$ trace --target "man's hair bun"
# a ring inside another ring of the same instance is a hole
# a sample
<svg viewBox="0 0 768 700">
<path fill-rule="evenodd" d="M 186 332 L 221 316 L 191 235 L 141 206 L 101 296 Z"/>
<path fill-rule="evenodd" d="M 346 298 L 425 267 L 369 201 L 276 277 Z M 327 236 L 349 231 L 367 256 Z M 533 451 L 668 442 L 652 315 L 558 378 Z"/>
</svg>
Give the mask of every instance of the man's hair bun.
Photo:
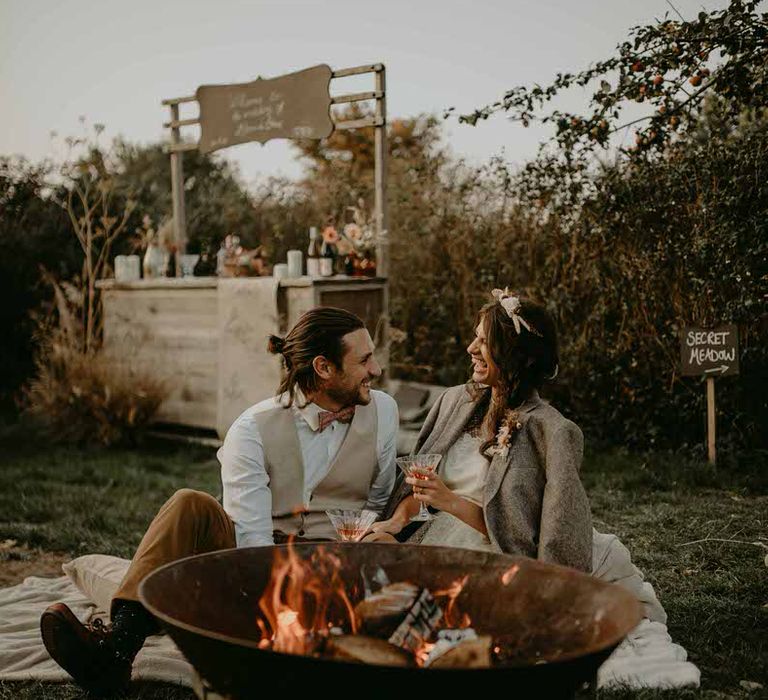
<svg viewBox="0 0 768 700">
<path fill-rule="evenodd" d="M 285 343 L 284 339 L 274 335 L 270 335 L 269 337 L 267 349 L 272 354 L 282 354 L 284 350 Z"/>
</svg>

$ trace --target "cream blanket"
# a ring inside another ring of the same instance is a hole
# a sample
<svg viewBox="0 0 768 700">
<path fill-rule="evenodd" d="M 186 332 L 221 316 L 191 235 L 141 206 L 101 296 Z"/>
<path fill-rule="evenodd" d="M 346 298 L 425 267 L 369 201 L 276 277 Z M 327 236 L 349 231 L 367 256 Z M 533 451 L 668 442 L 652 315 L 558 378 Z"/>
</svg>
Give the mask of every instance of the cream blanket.
<svg viewBox="0 0 768 700">
<path fill-rule="evenodd" d="M 81 620 L 87 621 L 95 617 L 106 617 L 109 601 L 130 562 L 105 555 L 88 555 L 63 566 L 68 576 L 53 579 L 30 577 L 17 586 L 0 590 L 0 680 L 36 680 L 65 681 L 69 677 L 47 654 L 40 637 L 39 618 L 45 608 L 55 602 L 65 602 Z M 632 563 L 628 551 L 615 536 L 594 532 L 593 574 L 603 580 L 624 586 L 634 593 L 642 603 L 646 617 L 598 671 L 598 688 L 667 688 L 699 685 L 700 673 L 697 667 L 688 661 L 686 651 L 671 640 L 666 627 L 666 614 L 652 587 Z M 167 635 L 150 638 L 136 659 L 133 679 L 166 681 L 192 687 L 195 682 L 195 673 Z"/>
<path fill-rule="evenodd" d="M 57 578 L 29 577 L 17 586 L 0 590 L 0 680 L 22 680 L 67 681 L 70 677 L 49 657 L 40 637 L 40 617 L 45 608 L 56 602 L 65 602 L 81 620 L 87 621 L 95 617 L 107 618 L 107 613 L 97 607 L 74 584 L 70 577 L 64 576 Z M 155 680 L 191 686 L 194 673 L 192 667 L 183 657 L 169 637 L 163 635 L 150 637 L 134 663 L 133 678 L 141 680 Z M 121 568 L 124 572 L 129 561 L 118 560 L 126 565 Z"/>
</svg>

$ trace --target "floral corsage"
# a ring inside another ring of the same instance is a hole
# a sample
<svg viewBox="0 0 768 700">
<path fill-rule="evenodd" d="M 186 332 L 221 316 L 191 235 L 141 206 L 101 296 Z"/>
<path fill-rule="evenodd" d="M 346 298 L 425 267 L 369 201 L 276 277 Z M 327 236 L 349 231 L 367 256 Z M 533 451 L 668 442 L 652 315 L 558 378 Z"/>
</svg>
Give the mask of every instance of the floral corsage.
<svg viewBox="0 0 768 700">
<path fill-rule="evenodd" d="M 519 419 L 519 413 L 514 410 L 507 410 L 496 435 L 495 444 L 488 449 L 488 454 L 493 457 L 498 455 L 506 459 L 509 450 L 511 439 L 513 434 L 522 428 L 522 424 Z"/>
</svg>

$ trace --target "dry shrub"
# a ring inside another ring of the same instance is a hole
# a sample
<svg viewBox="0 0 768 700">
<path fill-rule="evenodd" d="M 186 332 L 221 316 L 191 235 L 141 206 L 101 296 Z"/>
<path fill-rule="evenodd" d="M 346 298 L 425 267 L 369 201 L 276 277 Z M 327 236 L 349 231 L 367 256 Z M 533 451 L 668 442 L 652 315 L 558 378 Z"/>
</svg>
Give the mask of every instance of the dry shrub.
<svg viewBox="0 0 768 700">
<path fill-rule="evenodd" d="M 25 390 L 26 408 L 27 414 L 37 420 L 54 441 L 60 442 L 109 446 L 119 444 L 136 444 L 167 394 L 167 390 L 162 382 L 125 367 L 117 365 L 101 352 L 83 353 L 61 341 L 62 334 L 54 331 L 54 338 L 47 339 L 36 360 L 36 374 Z"/>
<path fill-rule="evenodd" d="M 82 284 L 58 282 L 43 270 L 43 279 L 53 288 L 54 308 L 51 314 L 37 319 L 37 338 L 39 350 L 36 356 L 34 377 L 24 388 L 23 401 L 26 414 L 41 425 L 44 431 L 56 442 L 110 446 L 118 444 L 136 444 L 169 392 L 166 383 L 123 364 L 119 364 L 99 350 L 84 350 L 86 326 L 83 322 Z"/>
</svg>

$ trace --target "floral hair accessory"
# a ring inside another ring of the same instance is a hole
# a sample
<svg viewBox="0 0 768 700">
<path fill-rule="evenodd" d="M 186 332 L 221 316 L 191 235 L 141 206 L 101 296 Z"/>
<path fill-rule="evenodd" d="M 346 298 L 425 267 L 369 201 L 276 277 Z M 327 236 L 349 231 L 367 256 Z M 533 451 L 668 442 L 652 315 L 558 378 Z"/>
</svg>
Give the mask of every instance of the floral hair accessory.
<svg viewBox="0 0 768 700">
<path fill-rule="evenodd" d="M 519 297 L 511 295 L 507 287 L 503 289 L 492 289 L 491 294 L 504 309 L 512 321 L 518 336 L 521 332 L 521 327 L 536 335 L 541 336 L 541 334 L 534 328 L 520 315 L 521 303 Z"/>
</svg>

